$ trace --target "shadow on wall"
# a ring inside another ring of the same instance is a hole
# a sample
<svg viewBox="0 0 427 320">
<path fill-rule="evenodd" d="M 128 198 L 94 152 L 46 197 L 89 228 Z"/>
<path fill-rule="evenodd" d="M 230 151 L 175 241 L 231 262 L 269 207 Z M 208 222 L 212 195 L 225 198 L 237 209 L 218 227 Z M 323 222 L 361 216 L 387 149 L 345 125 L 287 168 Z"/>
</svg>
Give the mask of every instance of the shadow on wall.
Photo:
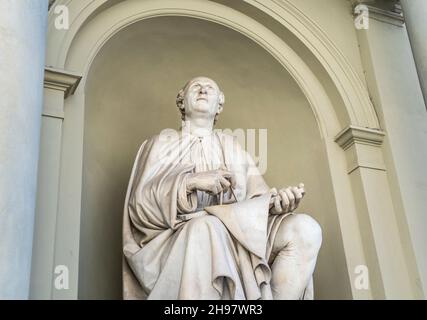
<svg viewBox="0 0 427 320">
<path fill-rule="evenodd" d="M 175 105 L 176 94 L 186 81 L 197 75 L 205 75 L 216 80 L 224 91 L 226 102 L 218 123 L 218 128 L 267 129 L 268 139 L 268 158 L 266 180 L 271 186 L 280 187 L 297 184 L 302 181 L 306 184 L 307 193 L 300 210 L 313 215 L 323 227 L 324 240 L 315 275 L 315 298 L 351 298 L 348 289 L 348 282 L 343 252 L 336 249 L 337 228 L 337 221 L 331 221 L 336 211 L 327 161 L 323 145 L 314 116 L 306 99 L 292 78 L 273 57 L 256 44 L 235 31 L 216 24 L 191 18 L 175 17 L 163 17 L 138 22 L 117 33 L 101 50 L 91 67 L 86 89 L 85 131 L 84 140 L 84 166 L 79 271 L 79 299 L 121 299 L 121 265 L 122 261 L 121 230 L 124 199 L 131 168 L 138 148 L 144 140 L 166 128 L 180 128 L 180 115 Z"/>
</svg>

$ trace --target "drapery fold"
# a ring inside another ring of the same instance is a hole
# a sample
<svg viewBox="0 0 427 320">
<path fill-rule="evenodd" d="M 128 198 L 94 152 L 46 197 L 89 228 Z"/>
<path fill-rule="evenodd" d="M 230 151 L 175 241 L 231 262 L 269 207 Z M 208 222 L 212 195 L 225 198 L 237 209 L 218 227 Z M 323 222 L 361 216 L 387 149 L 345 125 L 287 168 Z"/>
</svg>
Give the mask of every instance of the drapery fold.
<svg viewBox="0 0 427 320">
<path fill-rule="evenodd" d="M 125 299 L 272 299 L 270 284 L 271 270 L 267 262 L 277 227 L 285 215 L 269 216 L 269 189 L 249 155 L 240 146 L 234 137 L 218 133 L 211 135 L 211 143 L 205 143 L 197 137 L 180 132 L 166 137 L 159 135 L 144 142 L 139 149 L 132 171 L 126 196 L 124 211 L 123 238 L 124 257 L 123 266 L 123 287 Z M 188 193 L 185 186 L 188 174 L 202 170 L 217 169 L 222 166 L 233 172 L 236 177 L 235 194 L 238 202 L 221 206 L 212 199 L 196 192 Z"/>
</svg>

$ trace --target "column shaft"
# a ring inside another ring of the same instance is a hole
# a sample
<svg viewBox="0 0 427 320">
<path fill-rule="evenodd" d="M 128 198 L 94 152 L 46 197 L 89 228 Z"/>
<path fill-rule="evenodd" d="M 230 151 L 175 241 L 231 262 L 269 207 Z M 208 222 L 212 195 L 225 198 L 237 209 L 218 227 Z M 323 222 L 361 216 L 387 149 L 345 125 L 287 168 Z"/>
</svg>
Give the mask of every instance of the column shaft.
<svg viewBox="0 0 427 320">
<path fill-rule="evenodd" d="M 0 0 L 0 299 L 27 299 L 29 292 L 34 218 L 36 195 L 37 169 L 43 92 L 43 80 L 48 4 L 48 0 Z"/>
</svg>

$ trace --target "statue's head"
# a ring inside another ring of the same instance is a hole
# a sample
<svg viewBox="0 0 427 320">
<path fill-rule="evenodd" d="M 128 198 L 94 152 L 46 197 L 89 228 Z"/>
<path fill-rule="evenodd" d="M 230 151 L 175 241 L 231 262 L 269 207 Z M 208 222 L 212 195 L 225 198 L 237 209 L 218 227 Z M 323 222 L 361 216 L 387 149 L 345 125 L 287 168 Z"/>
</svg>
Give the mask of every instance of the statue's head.
<svg viewBox="0 0 427 320">
<path fill-rule="evenodd" d="M 182 115 L 182 121 L 192 117 L 205 117 L 214 119 L 214 124 L 218 120 L 218 114 L 222 112 L 224 103 L 224 95 L 219 88 L 215 81 L 206 77 L 197 77 L 190 80 L 179 92 L 176 99 L 176 103 Z"/>
</svg>

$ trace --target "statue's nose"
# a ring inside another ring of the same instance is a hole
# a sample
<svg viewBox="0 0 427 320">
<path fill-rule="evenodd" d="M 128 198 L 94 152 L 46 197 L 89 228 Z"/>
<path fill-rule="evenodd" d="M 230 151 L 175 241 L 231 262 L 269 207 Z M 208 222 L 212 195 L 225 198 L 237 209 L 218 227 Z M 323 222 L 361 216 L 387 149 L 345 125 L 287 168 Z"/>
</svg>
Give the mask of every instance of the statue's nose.
<svg viewBox="0 0 427 320">
<path fill-rule="evenodd" d="M 207 93 L 207 89 L 205 87 L 201 87 L 199 92 L 203 94 Z"/>
</svg>

